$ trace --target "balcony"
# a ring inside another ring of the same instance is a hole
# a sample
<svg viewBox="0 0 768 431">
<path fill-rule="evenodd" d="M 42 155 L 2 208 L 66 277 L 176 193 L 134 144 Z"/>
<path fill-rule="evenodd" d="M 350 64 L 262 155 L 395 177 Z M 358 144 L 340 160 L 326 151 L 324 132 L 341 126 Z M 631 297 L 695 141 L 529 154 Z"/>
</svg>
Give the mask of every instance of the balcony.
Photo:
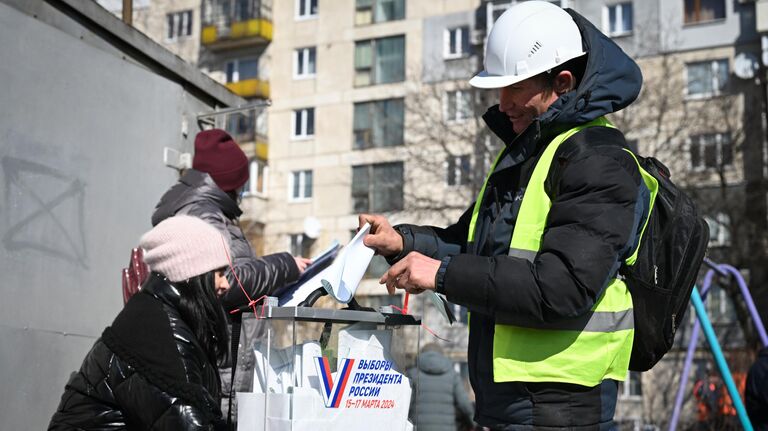
<svg viewBox="0 0 768 431">
<path fill-rule="evenodd" d="M 271 6 L 262 0 L 205 0 L 203 6 L 203 20 L 201 34 L 201 44 L 213 50 L 221 50 L 263 45 L 268 44 L 272 39 Z"/>
<path fill-rule="evenodd" d="M 225 84 L 228 89 L 239 96 L 246 98 L 262 98 L 267 99 L 270 95 L 270 87 L 268 81 L 256 79 L 247 79 L 236 82 L 232 82 Z"/>
</svg>

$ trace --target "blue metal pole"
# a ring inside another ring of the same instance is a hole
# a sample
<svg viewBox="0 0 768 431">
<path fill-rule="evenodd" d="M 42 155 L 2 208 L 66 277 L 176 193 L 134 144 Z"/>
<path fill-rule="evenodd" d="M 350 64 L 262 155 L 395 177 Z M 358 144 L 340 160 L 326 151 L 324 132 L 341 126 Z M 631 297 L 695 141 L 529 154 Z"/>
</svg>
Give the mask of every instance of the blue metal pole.
<svg viewBox="0 0 768 431">
<path fill-rule="evenodd" d="M 741 423 L 743 427 L 746 431 L 754 431 L 729 369 L 711 323 L 706 313 L 705 307 L 698 290 L 695 286 L 690 296 L 698 318 L 717 364 Z"/>
<path fill-rule="evenodd" d="M 672 417 L 669 424 L 668 431 L 675 431 L 680 417 L 684 400 L 684 396 L 694 356 L 698 341 L 700 330 L 700 325 L 698 319 L 694 323 L 687 350 L 682 373 L 681 373 L 679 385 L 675 401 Z M 703 281 L 701 293 L 702 301 L 705 299 L 715 274 L 716 269 L 710 269 L 706 274 Z"/>
</svg>

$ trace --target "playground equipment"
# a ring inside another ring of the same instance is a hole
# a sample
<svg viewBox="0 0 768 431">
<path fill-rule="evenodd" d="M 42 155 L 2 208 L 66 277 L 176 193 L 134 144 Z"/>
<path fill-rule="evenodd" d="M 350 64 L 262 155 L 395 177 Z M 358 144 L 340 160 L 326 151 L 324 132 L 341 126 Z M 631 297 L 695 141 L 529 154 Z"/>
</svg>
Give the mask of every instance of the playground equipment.
<svg viewBox="0 0 768 431">
<path fill-rule="evenodd" d="M 706 273 L 700 295 L 698 290 L 695 286 L 691 298 L 698 319 L 695 323 L 687 350 L 679 387 L 676 396 L 675 405 L 669 427 L 669 431 L 675 431 L 679 418 L 683 402 L 683 398 L 700 331 L 702 327 L 721 375 L 725 383 L 738 417 L 744 429 L 749 431 L 753 429 L 738 391 L 704 306 L 704 301 L 709 290 L 713 279 L 716 274 L 725 275 L 731 275 L 736 279 L 760 338 L 763 345 L 768 347 L 768 336 L 750 293 L 743 278 L 737 269 L 729 265 L 723 264 L 717 264 L 705 258 L 705 262 L 711 269 Z"/>
</svg>

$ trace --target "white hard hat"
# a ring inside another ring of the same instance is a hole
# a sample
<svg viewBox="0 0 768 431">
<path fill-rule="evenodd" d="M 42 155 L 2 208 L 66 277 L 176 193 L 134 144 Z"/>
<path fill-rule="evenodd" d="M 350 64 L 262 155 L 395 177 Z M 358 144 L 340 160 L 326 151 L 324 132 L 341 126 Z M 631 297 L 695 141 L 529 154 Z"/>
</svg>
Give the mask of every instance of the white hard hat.
<svg viewBox="0 0 768 431">
<path fill-rule="evenodd" d="M 494 24 L 488 38 L 484 63 L 484 70 L 470 80 L 470 85 L 480 88 L 501 88 L 521 81 L 551 69 L 567 61 L 585 54 L 579 29 L 569 14 L 559 7 L 547 1 L 538 1 L 532 0 L 518 3 L 503 13 Z"/>
</svg>

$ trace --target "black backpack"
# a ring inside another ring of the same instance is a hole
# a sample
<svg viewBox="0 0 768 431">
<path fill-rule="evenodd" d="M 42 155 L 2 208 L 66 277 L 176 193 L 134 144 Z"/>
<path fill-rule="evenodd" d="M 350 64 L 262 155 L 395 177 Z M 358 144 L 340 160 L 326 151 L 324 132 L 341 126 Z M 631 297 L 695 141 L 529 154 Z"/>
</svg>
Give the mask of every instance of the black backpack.
<svg viewBox="0 0 768 431">
<path fill-rule="evenodd" d="M 636 262 L 633 266 L 622 265 L 618 273 L 623 277 L 633 298 L 635 330 L 629 369 L 633 371 L 646 371 L 652 368 L 672 346 L 676 330 L 683 320 L 699 270 L 704 258 L 709 238 L 709 228 L 704 219 L 700 217 L 693 200 L 671 181 L 669 170 L 656 158 L 636 156 L 640 167 L 658 181 L 658 190 L 654 205 L 640 243 Z"/>
<path fill-rule="evenodd" d="M 602 127 L 590 127 L 570 136 L 578 151 L 584 151 L 594 145 L 587 136 L 588 132 L 609 133 L 613 136 L 592 135 L 591 139 L 599 145 L 618 146 L 633 153 L 641 168 L 658 181 L 658 189 L 656 199 L 641 239 L 636 262 L 631 266 L 622 263 L 618 274 L 624 278 L 633 300 L 634 336 L 629 368 L 633 371 L 646 371 L 652 368 L 672 346 L 676 331 L 683 320 L 700 267 L 703 262 L 709 239 L 709 228 L 704 219 L 698 215 L 696 206 L 692 199 L 672 182 L 668 168 L 655 158 L 637 156 L 618 129 Z"/>
</svg>

